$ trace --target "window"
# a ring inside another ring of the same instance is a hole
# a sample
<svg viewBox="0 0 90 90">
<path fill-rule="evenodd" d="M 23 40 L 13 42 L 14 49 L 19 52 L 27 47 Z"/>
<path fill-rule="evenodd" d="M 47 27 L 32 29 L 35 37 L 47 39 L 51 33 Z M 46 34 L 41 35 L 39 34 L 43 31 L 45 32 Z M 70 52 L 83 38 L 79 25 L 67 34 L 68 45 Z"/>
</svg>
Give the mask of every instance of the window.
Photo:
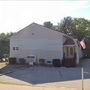
<svg viewBox="0 0 90 90">
<path fill-rule="evenodd" d="M 13 50 L 19 50 L 19 47 L 13 47 Z"/>
<path fill-rule="evenodd" d="M 27 56 L 27 58 L 35 58 L 35 56 Z"/>
<path fill-rule="evenodd" d="M 70 55 L 73 56 L 73 52 L 74 54 L 73 49 L 71 46 L 70 51 Z"/>
<path fill-rule="evenodd" d="M 13 47 L 13 50 L 15 50 L 15 47 Z"/>
<path fill-rule="evenodd" d="M 16 51 L 17 50 L 20 48 L 16 47 Z"/>
<path fill-rule="evenodd" d="M 66 55 L 68 58 L 69 54 L 69 47 L 67 47 L 66 50 Z"/>
<path fill-rule="evenodd" d="M 64 50 L 65 55 L 66 58 L 70 58 L 74 57 L 75 50 L 73 46 L 69 47 L 71 46 L 67 47 L 69 46 L 65 47 L 65 50 L 64 48 L 65 51 Z"/>
</svg>

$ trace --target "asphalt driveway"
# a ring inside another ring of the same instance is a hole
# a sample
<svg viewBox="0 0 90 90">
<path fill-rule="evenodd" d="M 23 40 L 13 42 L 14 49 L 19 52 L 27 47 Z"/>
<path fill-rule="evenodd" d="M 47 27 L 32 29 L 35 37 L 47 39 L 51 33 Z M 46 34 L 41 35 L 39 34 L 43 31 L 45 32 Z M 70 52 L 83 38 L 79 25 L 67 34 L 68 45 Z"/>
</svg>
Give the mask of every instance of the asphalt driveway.
<svg viewBox="0 0 90 90">
<path fill-rule="evenodd" d="M 42 86 L 58 86 L 63 87 L 63 86 L 67 87 L 76 88 L 79 90 L 81 90 L 82 87 L 81 84 L 82 86 L 81 81 L 81 66 L 76 67 L 74 68 L 58 67 L 53 67 L 37 66 L 31 67 L 25 66 L 21 65 L 23 66 L 18 65 L 12 66 L 13 65 L 8 65 L 4 67 L 1 70 L 1 72 L 4 74 L 0 76 L 0 81 L 6 83 L 10 83 L 22 85 L 27 85 Z M 90 90 L 90 75 L 85 75 L 84 78 L 85 76 L 84 84 L 84 88 L 86 88 L 86 90 Z M 82 65 L 84 68 L 84 70 L 90 72 L 90 60 L 88 59 L 86 60 L 84 60 L 82 64 Z"/>
</svg>

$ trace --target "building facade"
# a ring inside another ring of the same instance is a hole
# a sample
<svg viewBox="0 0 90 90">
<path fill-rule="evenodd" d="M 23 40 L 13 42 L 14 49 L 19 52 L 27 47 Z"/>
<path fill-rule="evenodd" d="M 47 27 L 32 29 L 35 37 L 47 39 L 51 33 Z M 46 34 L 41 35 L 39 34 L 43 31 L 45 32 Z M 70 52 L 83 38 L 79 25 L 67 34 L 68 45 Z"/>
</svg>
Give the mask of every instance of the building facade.
<svg viewBox="0 0 90 90">
<path fill-rule="evenodd" d="M 81 50 L 79 46 L 78 45 L 77 40 L 74 39 L 60 32 L 49 29 L 41 25 L 35 23 L 31 23 L 33 24 L 29 25 L 18 32 L 12 35 L 10 39 L 10 57 L 14 57 L 17 58 L 17 63 L 19 63 L 19 58 L 24 58 L 28 62 L 29 59 L 27 58 L 30 56 L 35 56 L 35 62 L 38 63 L 40 62 L 38 61 L 43 59 L 46 64 L 52 64 L 52 61 L 56 59 L 60 60 L 61 63 L 66 62 L 67 64 L 66 58 L 69 62 L 70 59 L 74 59 L 75 57 L 74 63 L 79 64 L 79 60 L 81 57 Z"/>
</svg>

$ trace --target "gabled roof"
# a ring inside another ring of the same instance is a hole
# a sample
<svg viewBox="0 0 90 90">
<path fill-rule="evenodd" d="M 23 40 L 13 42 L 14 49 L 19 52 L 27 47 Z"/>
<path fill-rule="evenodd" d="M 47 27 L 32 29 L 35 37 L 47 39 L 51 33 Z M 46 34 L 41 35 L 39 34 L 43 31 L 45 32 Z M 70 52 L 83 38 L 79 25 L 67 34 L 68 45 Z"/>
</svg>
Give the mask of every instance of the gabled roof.
<svg viewBox="0 0 90 90">
<path fill-rule="evenodd" d="M 75 44 L 74 40 L 73 40 L 69 38 L 68 37 L 64 43 L 64 45 L 74 45 Z"/>
<path fill-rule="evenodd" d="M 41 27 L 43 29 L 51 30 L 53 29 L 50 29 L 39 24 L 33 22 L 33 23 L 25 27 L 19 31 L 13 34 L 11 37 L 13 36 L 17 36 L 16 35 L 24 30 L 28 30 L 26 29 L 32 27 L 38 26 L 36 27 Z M 74 38 L 67 35 L 61 32 L 53 30 L 54 31 L 52 32 L 57 32 L 61 34 L 66 37 L 71 38 L 69 39 L 74 39 Z"/>
<path fill-rule="evenodd" d="M 28 29 L 26 28 L 35 27 L 39 27 L 46 30 L 51 30 L 53 29 L 50 29 L 39 24 L 33 22 L 33 23 L 25 27 L 19 31 L 13 34 L 11 37 L 13 36 L 17 36 L 16 35 L 24 30 L 24 31 Z M 60 34 L 64 34 L 58 31 L 53 30 L 55 32 L 59 32 Z M 30 29 L 29 28 L 29 30 L 30 30 Z"/>
</svg>

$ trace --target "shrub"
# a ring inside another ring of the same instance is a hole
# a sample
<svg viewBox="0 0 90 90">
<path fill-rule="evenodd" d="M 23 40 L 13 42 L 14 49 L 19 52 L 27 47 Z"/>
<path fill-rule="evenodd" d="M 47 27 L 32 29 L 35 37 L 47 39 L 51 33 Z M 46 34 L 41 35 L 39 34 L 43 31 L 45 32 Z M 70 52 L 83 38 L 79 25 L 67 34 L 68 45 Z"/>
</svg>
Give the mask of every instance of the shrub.
<svg viewBox="0 0 90 90">
<path fill-rule="evenodd" d="M 53 59 L 53 66 L 58 67 L 62 66 L 61 65 L 60 59 Z"/>
<path fill-rule="evenodd" d="M 45 59 L 39 59 L 39 63 L 40 65 L 44 65 L 45 63 Z"/>
<path fill-rule="evenodd" d="M 10 57 L 9 60 L 9 64 L 16 64 L 16 58 L 14 57 Z"/>
<path fill-rule="evenodd" d="M 24 58 L 19 58 L 19 63 L 21 64 L 25 64 L 26 62 Z"/>
</svg>

